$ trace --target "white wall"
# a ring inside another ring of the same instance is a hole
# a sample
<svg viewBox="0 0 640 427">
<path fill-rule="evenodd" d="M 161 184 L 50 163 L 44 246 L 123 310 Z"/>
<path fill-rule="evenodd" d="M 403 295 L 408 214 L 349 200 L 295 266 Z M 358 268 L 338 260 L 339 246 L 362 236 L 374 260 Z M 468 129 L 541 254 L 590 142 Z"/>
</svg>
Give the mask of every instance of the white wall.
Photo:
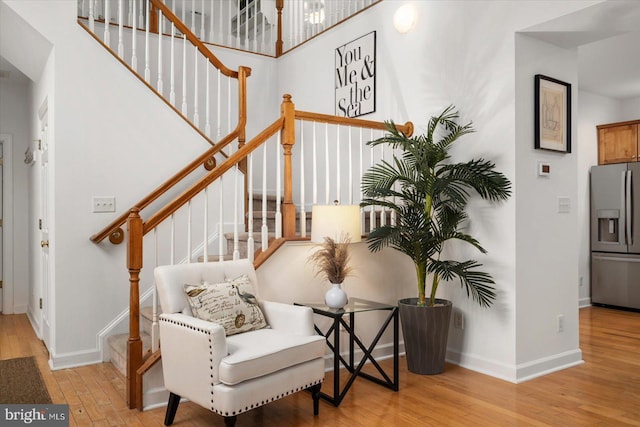
<svg viewBox="0 0 640 427">
<path fill-rule="evenodd" d="M 24 153 L 29 145 L 28 108 L 28 102 L 29 84 L 27 78 L 14 80 L 10 83 L 7 79 L 0 79 L 0 133 L 12 135 L 12 153 L 5 146 L 3 156 L 10 159 L 12 166 L 12 179 L 7 181 L 13 184 L 11 189 L 5 186 L 4 190 L 13 197 L 12 203 L 4 206 L 5 214 L 5 223 L 3 229 L 3 238 L 12 241 L 13 252 L 10 256 L 13 260 L 12 265 L 4 265 L 4 273 L 12 272 L 12 277 L 3 276 L 5 292 L 12 287 L 14 295 L 6 295 L 13 300 L 11 304 L 14 313 L 26 313 L 28 303 L 28 254 L 27 250 L 28 218 L 27 175 L 28 167 L 24 162 Z M 12 216 L 12 227 L 7 227 L 6 218 Z M 8 306 L 9 300 L 3 305 Z M 6 210 L 11 209 L 11 214 Z M 8 310 L 6 314 L 12 314 Z"/>
<path fill-rule="evenodd" d="M 515 70 L 515 31 L 587 6 L 593 2 L 440 2 L 413 2 L 419 13 L 418 25 L 409 34 L 399 35 L 392 27 L 392 15 L 401 2 L 383 2 L 353 19 L 349 23 L 305 44 L 280 59 L 278 66 L 280 92 L 291 93 L 298 109 L 333 114 L 334 49 L 375 29 L 377 33 L 377 111 L 364 118 L 401 122 L 413 120 L 417 133 L 423 133 L 428 118 L 452 103 L 461 111 L 463 121 L 472 120 L 478 132 L 461 140 L 453 151 L 454 160 L 468 159 L 474 156 L 491 159 L 516 185 L 516 190 L 536 185 L 530 163 L 538 157 L 533 151 L 533 137 L 523 128 L 516 132 L 513 123 L 520 122 L 532 127 L 533 114 L 516 103 L 530 103 L 530 94 L 520 100 L 518 89 L 523 84 L 532 93 L 534 75 Z M 516 200 L 528 200 L 525 190 L 506 203 L 497 205 L 476 201 L 472 202 L 470 230 L 490 253 L 483 257 L 465 248 L 451 248 L 461 256 L 477 257 L 495 278 L 499 298 L 491 310 L 481 309 L 466 298 L 457 283 L 442 288 L 441 296 L 453 298 L 455 307 L 465 315 L 465 329 L 450 332 L 449 359 L 468 367 L 515 381 L 545 367 L 536 365 L 535 360 L 577 350 L 577 269 L 575 260 L 567 263 L 553 253 L 522 248 L 539 248 L 536 237 L 532 232 L 519 237 L 533 213 L 516 220 Z M 551 230 L 561 229 L 576 218 L 576 155 L 570 155 L 561 163 L 556 177 L 557 191 L 570 197 L 574 206 L 571 216 L 561 217 L 549 210 L 536 220 Z M 520 295 L 535 295 L 539 285 L 533 280 L 520 280 L 526 270 L 534 270 L 543 264 L 552 281 L 542 288 L 561 296 L 548 307 L 536 305 L 537 310 L 526 310 L 528 317 L 516 315 L 516 301 L 523 301 Z M 572 239 L 570 243 L 561 243 L 557 251 L 571 253 L 575 259 L 577 250 L 577 227 L 570 227 L 563 235 Z M 549 325 L 555 326 L 555 314 L 560 311 L 568 318 L 564 335 L 548 334 Z M 561 65 L 569 79 L 576 84 L 574 57 Z M 521 331 L 533 333 L 530 344 L 526 334 L 517 347 L 516 337 Z M 523 186 L 520 188 L 520 162 L 531 168 L 522 172 Z M 407 296 L 413 296 L 412 287 L 402 284 Z M 526 147 L 521 160 L 517 158 L 521 146 Z M 546 196 L 550 204 L 555 200 L 555 194 Z M 519 369 L 532 362 L 536 368 Z M 545 189 L 537 188 L 535 194 L 545 193 Z"/>
<path fill-rule="evenodd" d="M 640 97 L 632 98 L 621 100 L 621 110 L 619 122 L 620 121 L 636 120 L 640 119 Z"/>
<path fill-rule="evenodd" d="M 578 131 L 576 143 L 576 153 L 578 157 L 578 198 L 579 256 L 578 260 L 579 288 L 579 302 L 580 306 L 590 305 L 590 212 L 589 173 L 590 167 L 597 164 L 597 125 L 621 121 L 622 101 L 585 91 L 580 91 L 578 95 Z"/>
<path fill-rule="evenodd" d="M 518 373 L 524 379 L 541 371 L 581 361 L 578 338 L 578 278 L 577 257 L 578 241 L 577 170 L 578 158 L 575 147 L 577 124 L 577 49 L 563 49 L 519 33 L 516 37 L 516 222 L 516 281 L 517 285 L 516 306 L 516 344 Z M 571 84 L 571 133 L 572 153 L 564 153 L 534 149 L 534 78 L 535 74 L 543 74 Z M 561 196 L 569 198 L 571 207 L 568 213 L 558 213 L 558 200 Z M 550 163 L 550 174 L 543 177 L 537 175 L 538 162 Z M 557 316 L 564 316 L 564 331 L 558 332 Z"/>
</svg>

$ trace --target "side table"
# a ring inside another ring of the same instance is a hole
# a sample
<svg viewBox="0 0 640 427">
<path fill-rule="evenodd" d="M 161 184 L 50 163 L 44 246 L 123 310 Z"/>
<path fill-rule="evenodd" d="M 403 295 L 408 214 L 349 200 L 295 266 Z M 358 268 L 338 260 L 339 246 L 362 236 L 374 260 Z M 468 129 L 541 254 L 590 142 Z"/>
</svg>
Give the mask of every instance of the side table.
<svg viewBox="0 0 640 427">
<path fill-rule="evenodd" d="M 340 405 L 347 392 L 357 377 L 361 377 L 398 392 L 399 386 L 399 363 L 398 359 L 399 347 L 398 329 L 399 325 L 398 310 L 397 306 L 370 301 L 358 298 L 349 298 L 349 303 L 340 309 L 332 309 L 322 303 L 293 303 L 297 305 L 306 306 L 312 308 L 315 314 L 332 318 L 332 326 L 325 332 L 321 331 L 316 324 L 314 329 L 326 338 L 328 347 L 333 351 L 334 369 L 333 373 L 334 379 L 333 396 L 323 392 L 319 393 L 322 398 L 336 406 Z M 356 334 L 355 314 L 365 312 L 378 310 L 389 311 L 387 318 L 382 324 L 371 344 L 367 348 Z M 372 353 L 381 337 L 393 320 L 393 379 L 388 375 L 374 358 Z M 349 352 L 347 361 L 340 353 L 340 325 L 349 334 Z M 344 388 L 340 389 L 340 367 L 341 363 L 351 374 Z M 367 361 L 370 361 L 380 374 L 382 378 L 377 377 L 361 371 Z M 363 357 L 355 367 L 354 358 L 355 343 L 363 351 Z M 348 324 L 344 318 L 345 314 L 350 318 Z M 333 334 L 333 341 L 329 339 Z"/>
</svg>

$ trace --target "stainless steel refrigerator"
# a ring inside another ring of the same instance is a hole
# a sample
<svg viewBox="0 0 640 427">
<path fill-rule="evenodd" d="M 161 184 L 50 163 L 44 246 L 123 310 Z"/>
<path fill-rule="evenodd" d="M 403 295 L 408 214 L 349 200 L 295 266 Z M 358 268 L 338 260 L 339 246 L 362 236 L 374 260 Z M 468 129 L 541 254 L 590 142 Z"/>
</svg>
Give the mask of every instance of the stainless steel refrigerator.
<svg viewBox="0 0 640 427">
<path fill-rule="evenodd" d="M 640 163 L 623 163 L 610 165 L 592 166 L 591 171 L 591 298 L 594 304 L 636 309 L 640 309 Z"/>
</svg>

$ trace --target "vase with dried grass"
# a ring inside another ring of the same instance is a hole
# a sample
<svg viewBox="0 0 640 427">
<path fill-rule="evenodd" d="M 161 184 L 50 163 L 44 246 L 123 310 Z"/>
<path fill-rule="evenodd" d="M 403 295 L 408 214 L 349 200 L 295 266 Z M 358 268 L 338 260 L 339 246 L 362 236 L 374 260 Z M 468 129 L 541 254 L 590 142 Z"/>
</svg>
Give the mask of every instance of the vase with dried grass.
<svg viewBox="0 0 640 427">
<path fill-rule="evenodd" d="M 310 256 L 309 260 L 314 266 L 316 276 L 323 276 L 331 283 L 331 287 L 325 295 L 325 303 L 329 308 L 339 309 L 348 303 L 348 297 L 342 286 L 343 281 L 350 273 L 352 269 L 349 265 L 350 256 L 348 251 L 348 247 L 351 239 L 347 236 L 338 241 L 326 236 L 319 249 Z"/>
</svg>

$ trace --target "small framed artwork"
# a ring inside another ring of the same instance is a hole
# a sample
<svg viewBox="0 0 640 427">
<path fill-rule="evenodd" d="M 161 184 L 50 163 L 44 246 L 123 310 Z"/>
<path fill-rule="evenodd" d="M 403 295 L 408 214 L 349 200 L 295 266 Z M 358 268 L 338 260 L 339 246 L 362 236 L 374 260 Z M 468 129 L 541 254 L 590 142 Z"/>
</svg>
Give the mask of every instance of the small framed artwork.
<svg viewBox="0 0 640 427">
<path fill-rule="evenodd" d="M 571 84 L 544 75 L 538 74 L 535 77 L 535 98 L 534 102 L 535 116 L 535 148 L 567 153 L 571 153 Z"/>
</svg>

